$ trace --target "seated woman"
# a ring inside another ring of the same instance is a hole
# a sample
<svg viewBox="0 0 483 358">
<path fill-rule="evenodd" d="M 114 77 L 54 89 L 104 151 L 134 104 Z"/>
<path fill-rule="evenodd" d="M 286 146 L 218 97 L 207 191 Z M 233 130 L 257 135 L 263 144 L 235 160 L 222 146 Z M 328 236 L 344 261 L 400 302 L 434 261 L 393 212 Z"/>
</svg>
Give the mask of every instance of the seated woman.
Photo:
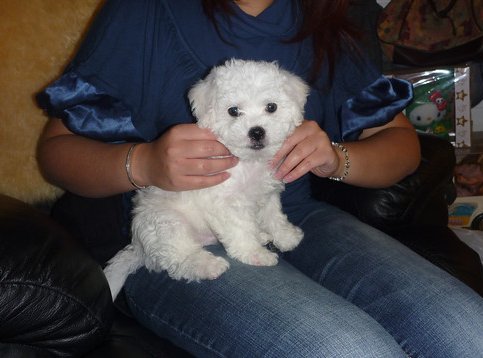
<svg viewBox="0 0 483 358">
<path fill-rule="evenodd" d="M 190 283 L 170 279 L 165 272 L 151 272 L 141 268 L 127 279 L 124 296 L 136 318 L 145 326 L 197 356 L 340 357 L 478 357 L 483 351 L 483 299 L 468 287 L 386 235 L 338 209 L 311 196 L 309 176 L 329 177 L 355 185 L 374 188 L 389 186 L 414 171 L 420 159 L 417 135 L 401 111 L 411 98 L 411 87 L 403 81 L 385 79 L 365 58 L 354 37 L 354 32 L 346 18 L 348 1 L 239 0 L 139 1 L 108 0 L 75 59 L 63 75 L 44 91 L 40 99 L 52 116 L 39 143 L 39 160 L 44 173 L 54 183 L 80 196 L 100 198 L 123 193 L 126 200 L 118 202 L 125 214 L 124 229 L 129 225 L 130 192 L 139 187 L 155 185 L 165 190 L 180 191 L 209 187 L 230 179 L 226 171 L 237 164 L 237 159 L 207 130 L 195 126 L 185 93 L 214 66 L 230 58 L 273 61 L 310 82 L 311 90 L 305 110 L 306 119 L 274 157 L 273 163 L 282 162 L 273 175 L 287 183 L 282 206 L 291 221 L 302 228 L 306 237 L 294 251 L 284 254 L 276 267 L 254 267 L 230 260 L 219 245 L 209 249 L 230 261 L 231 269 L 215 280 Z M 126 156 L 135 143 L 139 143 L 129 157 L 130 173 L 126 174 Z"/>
</svg>

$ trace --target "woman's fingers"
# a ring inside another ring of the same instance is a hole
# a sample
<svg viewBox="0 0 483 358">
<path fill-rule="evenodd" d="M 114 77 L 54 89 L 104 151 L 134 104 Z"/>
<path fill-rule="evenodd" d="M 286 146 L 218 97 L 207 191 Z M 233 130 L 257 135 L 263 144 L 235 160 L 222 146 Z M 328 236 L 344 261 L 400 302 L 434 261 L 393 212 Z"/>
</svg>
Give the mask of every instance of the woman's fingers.
<svg viewBox="0 0 483 358">
<path fill-rule="evenodd" d="M 230 154 L 227 148 L 219 142 L 209 130 L 200 128 L 194 124 L 182 124 L 172 128 L 151 145 L 151 149 L 148 155 L 149 159 L 144 166 L 151 184 L 170 191 L 178 191 L 198 189 L 216 185 L 228 179 L 229 175 L 226 171 L 238 163 L 238 159 Z"/>
<path fill-rule="evenodd" d="M 338 162 L 338 158 L 333 149 L 330 141 L 327 135 L 315 122 L 305 120 L 286 141 L 275 156 L 272 162 L 272 167 L 276 168 L 275 177 L 282 180 L 287 183 L 297 179 L 309 172 L 314 172 L 318 175 L 322 174 L 328 176 L 337 170 Z"/>
</svg>

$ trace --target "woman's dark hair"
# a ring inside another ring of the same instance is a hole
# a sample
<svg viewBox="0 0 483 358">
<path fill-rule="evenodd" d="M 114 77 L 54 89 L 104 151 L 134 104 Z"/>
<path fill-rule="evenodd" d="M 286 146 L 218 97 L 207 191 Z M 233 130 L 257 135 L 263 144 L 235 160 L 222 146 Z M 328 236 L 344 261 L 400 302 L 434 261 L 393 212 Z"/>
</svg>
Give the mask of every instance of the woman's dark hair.
<svg viewBox="0 0 483 358">
<path fill-rule="evenodd" d="M 296 42 L 301 41 L 311 36 L 313 40 L 314 58 L 310 80 L 314 81 L 320 72 L 323 63 L 327 60 L 329 71 L 329 81 L 332 77 L 335 63 L 342 47 L 347 47 L 357 53 L 357 47 L 354 40 L 358 35 L 353 25 L 349 20 L 347 14 L 350 0 L 298 0 L 301 6 L 303 17 L 303 22 L 297 34 L 292 38 L 286 40 L 289 42 Z M 215 11 L 220 11 L 228 16 L 233 14 L 230 5 L 231 0 L 203 0 L 204 11 L 217 28 L 215 17 Z"/>
</svg>

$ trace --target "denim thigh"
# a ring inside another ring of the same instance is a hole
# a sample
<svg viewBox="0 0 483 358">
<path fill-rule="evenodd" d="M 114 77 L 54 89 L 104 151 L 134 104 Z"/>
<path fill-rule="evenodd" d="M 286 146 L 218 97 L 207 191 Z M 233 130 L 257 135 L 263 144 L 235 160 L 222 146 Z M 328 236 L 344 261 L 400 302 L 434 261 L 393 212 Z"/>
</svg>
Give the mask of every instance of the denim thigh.
<svg viewBox="0 0 483 358">
<path fill-rule="evenodd" d="M 325 289 L 284 261 L 273 267 L 256 267 L 243 264 L 228 258 L 221 246 L 214 246 L 209 249 L 217 255 L 225 257 L 230 263 L 230 269 L 217 280 L 187 283 L 170 279 L 164 272 L 152 273 L 143 268 L 130 276 L 125 286 L 126 299 L 137 320 L 160 336 L 166 338 L 198 357 L 269 357 L 278 358 L 317 357 L 357 358 L 372 357 L 404 357 L 403 352 L 394 339 L 374 320 L 364 312 L 335 294 Z"/>
<path fill-rule="evenodd" d="M 299 224 L 304 231 L 305 237 L 299 246 L 291 252 L 284 254 L 283 258 L 316 282 L 362 309 L 381 324 L 396 340 L 410 357 L 483 357 L 483 298 L 451 275 L 430 263 L 391 237 L 359 221 L 349 214 L 322 202 L 318 208 L 306 216 Z"/>
<path fill-rule="evenodd" d="M 164 272 L 155 273 L 142 269 L 129 277 L 125 287 L 126 296 L 132 311 L 139 321 L 159 335 L 168 339 L 199 357 L 394 357 L 409 355 L 413 357 L 481 357 L 483 350 L 483 304 L 481 298 L 465 286 L 391 238 L 331 206 L 321 203 L 299 223 L 305 234 L 304 241 L 292 252 L 283 254 L 279 264 L 273 267 L 255 267 L 242 264 L 227 257 L 221 246 L 209 247 L 212 252 L 230 260 L 230 269 L 217 280 L 192 283 L 171 280 Z"/>
</svg>

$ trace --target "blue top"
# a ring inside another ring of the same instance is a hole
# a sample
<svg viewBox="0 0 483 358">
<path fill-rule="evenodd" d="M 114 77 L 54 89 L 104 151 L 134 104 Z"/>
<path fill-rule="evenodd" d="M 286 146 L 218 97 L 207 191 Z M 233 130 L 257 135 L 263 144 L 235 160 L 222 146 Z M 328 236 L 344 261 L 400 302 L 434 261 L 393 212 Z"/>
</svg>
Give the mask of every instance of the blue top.
<svg viewBox="0 0 483 358">
<path fill-rule="evenodd" d="M 295 44 L 282 41 L 294 35 L 301 24 L 301 13 L 296 0 L 277 0 L 257 17 L 249 16 L 232 3 L 234 16 L 217 15 L 218 31 L 204 14 L 200 0 L 109 0 L 97 17 L 79 51 L 62 76 L 45 89 L 38 97 L 39 103 L 50 115 L 60 118 L 72 132 L 95 139 L 112 142 L 133 141 L 150 141 L 160 136 L 166 129 L 175 124 L 194 122 L 186 95 L 192 85 L 209 72 L 210 68 L 232 58 L 272 61 L 278 61 L 282 67 L 307 80 L 311 68 L 312 48 L 311 38 Z M 412 88 L 407 82 L 383 77 L 368 61 L 344 53 L 336 64 L 333 83 L 329 90 L 326 85 L 327 67 L 323 69 L 308 98 L 305 118 L 317 121 L 333 141 L 355 140 L 363 129 L 385 124 L 404 108 L 412 97 Z M 310 188 L 308 175 L 286 187 L 283 197 L 284 206 L 310 201 Z"/>
</svg>

